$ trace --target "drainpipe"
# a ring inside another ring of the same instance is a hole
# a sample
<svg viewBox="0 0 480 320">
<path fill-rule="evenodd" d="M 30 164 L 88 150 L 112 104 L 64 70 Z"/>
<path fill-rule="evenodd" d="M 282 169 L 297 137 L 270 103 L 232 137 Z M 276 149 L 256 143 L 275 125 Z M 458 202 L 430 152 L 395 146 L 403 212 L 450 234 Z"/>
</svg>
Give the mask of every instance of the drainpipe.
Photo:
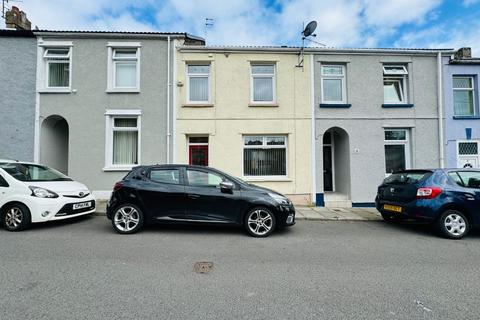
<svg viewBox="0 0 480 320">
<path fill-rule="evenodd" d="M 171 134 L 170 129 L 170 90 L 171 86 L 170 79 L 170 62 L 171 64 L 170 57 L 170 42 L 171 40 L 169 35 L 167 38 L 167 103 L 166 101 L 167 109 L 167 130 L 166 141 L 167 147 L 166 158 L 167 156 L 166 163 L 170 163 L 170 138 Z"/>
<path fill-rule="evenodd" d="M 310 84 L 311 88 L 310 89 L 312 110 L 311 119 L 311 161 L 312 183 L 312 191 L 311 189 L 312 197 L 312 203 L 316 204 L 316 145 L 316 129 L 315 125 L 316 125 L 315 117 L 314 82 L 314 55 L 310 53 Z"/>
<path fill-rule="evenodd" d="M 36 73 L 35 108 L 34 133 L 34 154 L 33 160 L 36 164 L 40 162 L 40 140 L 41 142 L 40 133 L 40 87 L 43 79 L 41 69 L 42 71 L 42 49 L 39 44 L 43 41 L 42 37 L 37 37 L 37 48 Z"/>
<path fill-rule="evenodd" d="M 172 99 L 172 136 L 171 134 L 172 140 L 172 163 L 177 163 L 177 152 L 176 129 L 177 111 L 176 107 L 177 107 L 177 90 L 176 86 L 177 82 L 177 41 L 175 38 L 173 41 L 173 79 L 172 84 L 173 82 Z"/>
<path fill-rule="evenodd" d="M 438 111 L 438 126 L 439 146 L 439 150 L 440 154 L 439 161 L 440 168 L 445 168 L 444 149 L 444 143 L 443 120 L 443 88 L 442 84 L 443 80 L 442 69 L 442 53 L 438 51 L 437 58 L 437 89 Z"/>
</svg>

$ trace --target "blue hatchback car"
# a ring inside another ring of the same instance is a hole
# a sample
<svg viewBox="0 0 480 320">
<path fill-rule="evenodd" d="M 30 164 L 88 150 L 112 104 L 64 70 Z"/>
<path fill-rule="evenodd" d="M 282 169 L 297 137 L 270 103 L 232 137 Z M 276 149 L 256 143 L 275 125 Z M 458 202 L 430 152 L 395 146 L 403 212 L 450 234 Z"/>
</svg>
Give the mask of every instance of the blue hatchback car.
<svg viewBox="0 0 480 320">
<path fill-rule="evenodd" d="M 441 235 L 453 239 L 459 239 L 466 235 L 471 228 L 480 225 L 480 170 L 468 169 L 433 169 L 431 170 L 407 170 L 394 173 L 387 177 L 379 187 L 376 199 L 376 207 L 382 215 L 385 220 L 390 221 L 409 219 L 427 221 L 434 224 Z"/>
</svg>

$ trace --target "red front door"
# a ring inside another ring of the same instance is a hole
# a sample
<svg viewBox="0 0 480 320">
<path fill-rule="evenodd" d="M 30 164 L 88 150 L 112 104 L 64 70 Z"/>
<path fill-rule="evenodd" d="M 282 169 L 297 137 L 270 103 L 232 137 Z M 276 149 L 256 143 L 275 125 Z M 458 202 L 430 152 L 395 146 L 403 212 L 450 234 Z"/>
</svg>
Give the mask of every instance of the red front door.
<svg viewBox="0 0 480 320">
<path fill-rule="evenodd" d="M 189 164 L 191 165 L 195 165 L 208 166 L 208 145 L 190 145 L 189 148 Z"/>
</svg>

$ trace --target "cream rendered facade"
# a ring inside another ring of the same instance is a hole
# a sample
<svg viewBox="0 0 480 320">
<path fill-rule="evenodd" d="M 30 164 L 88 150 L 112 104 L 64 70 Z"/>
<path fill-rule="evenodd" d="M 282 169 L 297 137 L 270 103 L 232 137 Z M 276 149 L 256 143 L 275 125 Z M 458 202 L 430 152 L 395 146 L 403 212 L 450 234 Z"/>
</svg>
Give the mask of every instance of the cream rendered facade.
<svg viewBox="0 0 480 320">
<path fill-rule="evenodd" d="M 177 151 L 175 161 L 179 163 L 188 163 L 191 157 L 189 145 L 190 137 L 208 137 L 208 166 L 214 167 L 254 184 L 273 189 L 286 195 L 296 204 L 312 204 L 312 147 L 311 143 L 312 125 L 312 88 L 310 58 L 305 59 L 303 68 L 298 66 L 298 50 L 283 50 L 216 47 L 192 47 L 182 46 L 177 49 L 176 109 L 175 138 Z M 248 176 L 244 174 L 244 140 L 245 136 L 286 136 L 286 174 L 282 176 Z M 262 104 L 252 103 L 252 82 L 251 75 L 252 65 L 273 65 L 275 72 L 273 83 L 274 103 Z M 189 103 L 189 80 L 187 69 L 189 65 L 209 65 L 208 83 L 209 97 L 208 101 L 201 103 Z"/>
</svg>

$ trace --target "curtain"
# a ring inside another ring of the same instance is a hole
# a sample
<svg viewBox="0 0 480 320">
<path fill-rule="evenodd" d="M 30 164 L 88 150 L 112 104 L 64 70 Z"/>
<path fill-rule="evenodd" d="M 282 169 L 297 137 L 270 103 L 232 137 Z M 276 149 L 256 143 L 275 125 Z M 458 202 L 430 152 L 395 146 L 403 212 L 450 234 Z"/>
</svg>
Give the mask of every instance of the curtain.
<svg viewBox="0 0 480 320">
<path fill-rule="evenodd" d="M 69 85 L 69 62 L 50 62 L 49 65 L 49 76 L 48 83 L 49 87 L 68 87 Z"/>
<path fill-rule="evenodd" d="M 136 80 L 137 74 L 137 62 L 116 62 L 115 87 L 133 88 L 137 86 L 137 78 Z"/>
<path fill-rule="evenodd" d="M 286 175 L 286 149 L 284 148 L 265 149 L 257 148 L 246 148 L 244 151 L 244 176 L 282 176 Z"/>
<path fill-rule="evenodd" d="M 340 79 L 323 79 L 323 100 L 326 101 L 330 101 L 341 102 L 342 100 L 342 80 Z"/>
<path fill-rule="evenodd" d="M 271 77 L 254 77 L 253 80 L 253 100 L 256 101 L 273 101 L 273 78 Z"/>
<path fill-rule="evenodd" d="M 138 164 L 138 131 L 113 131 L 113 164 Z M 129 119 L 123 119 L 126 120 L 131 120 Z"/>
<path fill-rule="evenodd" d="M 473 116 L 474 114 L 473 99 L 473 91 L 461 90 L 454 90 L 453 95 L 454 93 L 454 112 L 456 116 Z"/>
<path fill-rule="evenodd" d="M 189 90 L 190 98 L 189 96 L 190 101 L 208 101 L 208 77 L 190 77 L 190 81 Z"/>
</svg>

